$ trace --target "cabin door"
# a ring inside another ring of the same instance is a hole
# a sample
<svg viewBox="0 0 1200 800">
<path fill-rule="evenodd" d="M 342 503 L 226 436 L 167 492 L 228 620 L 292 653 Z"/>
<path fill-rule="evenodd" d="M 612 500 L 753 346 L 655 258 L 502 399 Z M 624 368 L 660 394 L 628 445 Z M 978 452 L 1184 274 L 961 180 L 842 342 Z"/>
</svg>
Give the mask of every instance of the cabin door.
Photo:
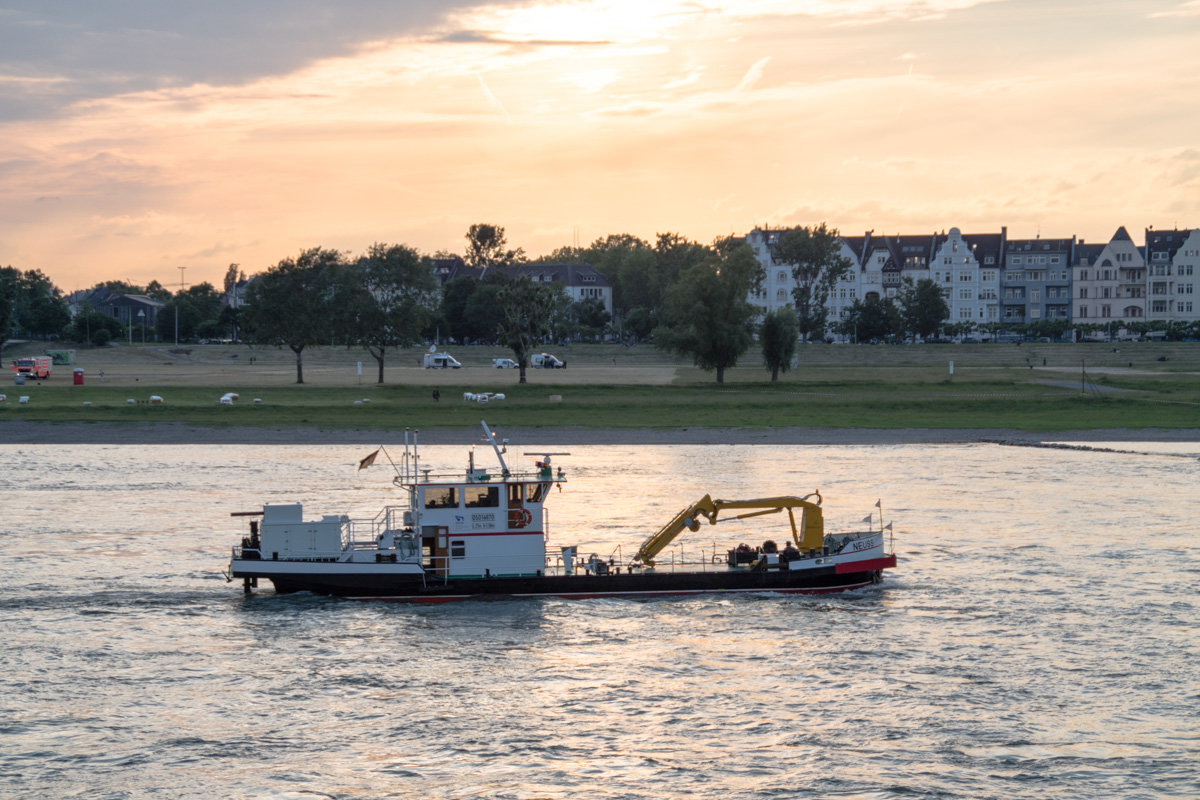
<svg viewBox="0 0 1200 800">
<path fill-rule="evenodd" d="M 442 576 L 448 575 L 449 545 L 448 527 L 424 526 L 422 530 L 422 537 L 423 565 L 427 572 Z"/>
</svg>

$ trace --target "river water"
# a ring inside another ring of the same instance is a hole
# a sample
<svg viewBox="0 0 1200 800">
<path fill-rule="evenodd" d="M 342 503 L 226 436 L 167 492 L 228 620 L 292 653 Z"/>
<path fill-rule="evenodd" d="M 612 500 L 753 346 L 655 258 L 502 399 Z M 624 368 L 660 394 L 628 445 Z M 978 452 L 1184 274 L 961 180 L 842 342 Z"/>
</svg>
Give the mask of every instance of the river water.
<svg viewBox="0 0 1200 800">
<path fill-rule="evenodd" d="M 552 544 L 580 543 L 580 554 L 632 553 L 643 537 L 704 491 L 727 498 L 823 492 L 829 529 L 860 527 L 867 514 L 893 524 L 899 565 L 880 586 L 841 595 L 566 601 L 551 599 L 423 606 L 274 595 L 267 584 L 250 598 L 220 576 L 244 523 L 228 514 L 299 499 L 310 513 L 372 514 L 392 496 L 388 466 L 355 470 L 370 448 L 335 446 L 0 446 L 4 582 L 0 588 L 0 795 L 9 798 L 1006 798 L 1200 798 L 1199 445 L 1120 443 L 1112 453 L 991 446 L 585 446 L 555 459 L 571 481 L 551 502 Z M 461 448 L 422 449 L 427 466 L 466 467 Z M 693 556 L 711 547 L 715 529 L 705 527 L 683 546 Z M 756 543 L 762 531 L 728 534 Z"/>
</svg>

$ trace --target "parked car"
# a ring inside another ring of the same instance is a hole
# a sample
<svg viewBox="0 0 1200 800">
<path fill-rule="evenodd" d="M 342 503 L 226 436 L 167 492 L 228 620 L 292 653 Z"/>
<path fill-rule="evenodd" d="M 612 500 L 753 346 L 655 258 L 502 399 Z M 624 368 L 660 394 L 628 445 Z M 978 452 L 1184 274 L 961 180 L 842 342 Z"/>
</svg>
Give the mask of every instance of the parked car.
<svg viewBox="0 0 1200 800">
<path fill-rule="evenodd" d="M 566 363 L 555 356 L 547 353 L 539 353 L 531 356 L 531 366 L 535 368 L 558 369 L 565 368 Z"/>
<path fill-rule="evenodd" d="M 519 366 L 517 362 L 510 358 L 492 358 L 494 368 L 503 369 L 515 369 Z"/>
<path fill-rule="evenodd" d="M 425 368 L 440 369 L 457 369 L 463 365 L 449 354 L 445 352 L 440 353 L 434 352 L 424 354 L 423 364 Z"/>
</svg>

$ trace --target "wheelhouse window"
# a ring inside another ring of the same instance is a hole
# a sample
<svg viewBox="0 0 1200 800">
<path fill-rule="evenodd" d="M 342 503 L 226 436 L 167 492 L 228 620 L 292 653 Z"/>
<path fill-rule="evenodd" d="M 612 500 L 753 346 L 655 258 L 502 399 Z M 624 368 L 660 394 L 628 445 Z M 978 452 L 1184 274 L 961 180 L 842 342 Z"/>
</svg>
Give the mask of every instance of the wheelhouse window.
<svg viewBox="0 0 1200 800">
<path fill-rule="evenodd" d="M 469 486 L 464 489 L 464 505 L 469 508 L 492 507 L 499 507 L 499 488 L 496 486 Z"/>
<path fill-rule="evenodd" d="M 550 484 L 546 483 L 531 483 L 525 484 L 526 490 L 526 498 L 528 502 L 533 503 L 541 502 L 545 496 L 549 488 Z"/>
<path fill-rule="evenodd" d="M 524 497 L 523 484 L 508 484 L 508 506 L 513 507 L 522 505 Z"/>
<path fill-rule="evenodd" d="M 465 551 L 466 549 L 464 540 L 451 540 L 450 545 L 450 554 L 452 559 L 461 559 L 465 558 Z"/>
<path fill-rule="evenodd" d="M 429 487 L 425 489 L 425 508 L 452 508 L 458 506 L 457 492 L 456 487 Z"/>
</svg>

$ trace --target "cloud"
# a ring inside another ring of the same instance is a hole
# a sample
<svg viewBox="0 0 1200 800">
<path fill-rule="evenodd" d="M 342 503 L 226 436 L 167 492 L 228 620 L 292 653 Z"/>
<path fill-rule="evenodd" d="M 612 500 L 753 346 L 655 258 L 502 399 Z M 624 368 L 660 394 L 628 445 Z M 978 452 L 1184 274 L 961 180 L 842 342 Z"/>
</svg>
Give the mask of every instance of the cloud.
<svg viewBox="0 0 1200 800">
<path fill-rule="evenodd" d="M 1195 17 L 1200 16 L 1200 0 L 1189 0 L 1170 10 L 1148 14 L 1147 17 L 1151 19 L 1166 18 Z"/>
<path fill-rule="evenodd" d="M 479 85 L 490 105 L 501 113 L 505 118 L 508 123 L 512 124 L 512 118 L 504 105 L 488 86 L 481 75 L 477 75 Z"/>
<path fill-rule="evenodd" d="M 761 59 L 751 66 L 744 75 L 734 91 L 739 93 L 751 91 L 762 77 L 766 66 L 770 60 L 769 56 Z"/>
<path fill-rule="evenodd" d="M 170 2 L 129 3 L 118 0 L 60 0 L 50 3 L 29 0 L 9 2 L 0 41 L 0 74 L 10 79 L 0 82 L 0 119 L 52 116 L 71 103 L 116 94 L 200 83 L 223 85 L 247 83 L 266 76 L 286 74 L 318 59 L 353 53 L 365 42 L 429 31 L 455 9 L 476 4 L 471 0 L 407 0 L 401 3 L 380 3 L 375 0 L 254 0 L 210 0 L 204 3 Z M 14 90 L 15 79 L 25 83 Z"/>
</svg>

